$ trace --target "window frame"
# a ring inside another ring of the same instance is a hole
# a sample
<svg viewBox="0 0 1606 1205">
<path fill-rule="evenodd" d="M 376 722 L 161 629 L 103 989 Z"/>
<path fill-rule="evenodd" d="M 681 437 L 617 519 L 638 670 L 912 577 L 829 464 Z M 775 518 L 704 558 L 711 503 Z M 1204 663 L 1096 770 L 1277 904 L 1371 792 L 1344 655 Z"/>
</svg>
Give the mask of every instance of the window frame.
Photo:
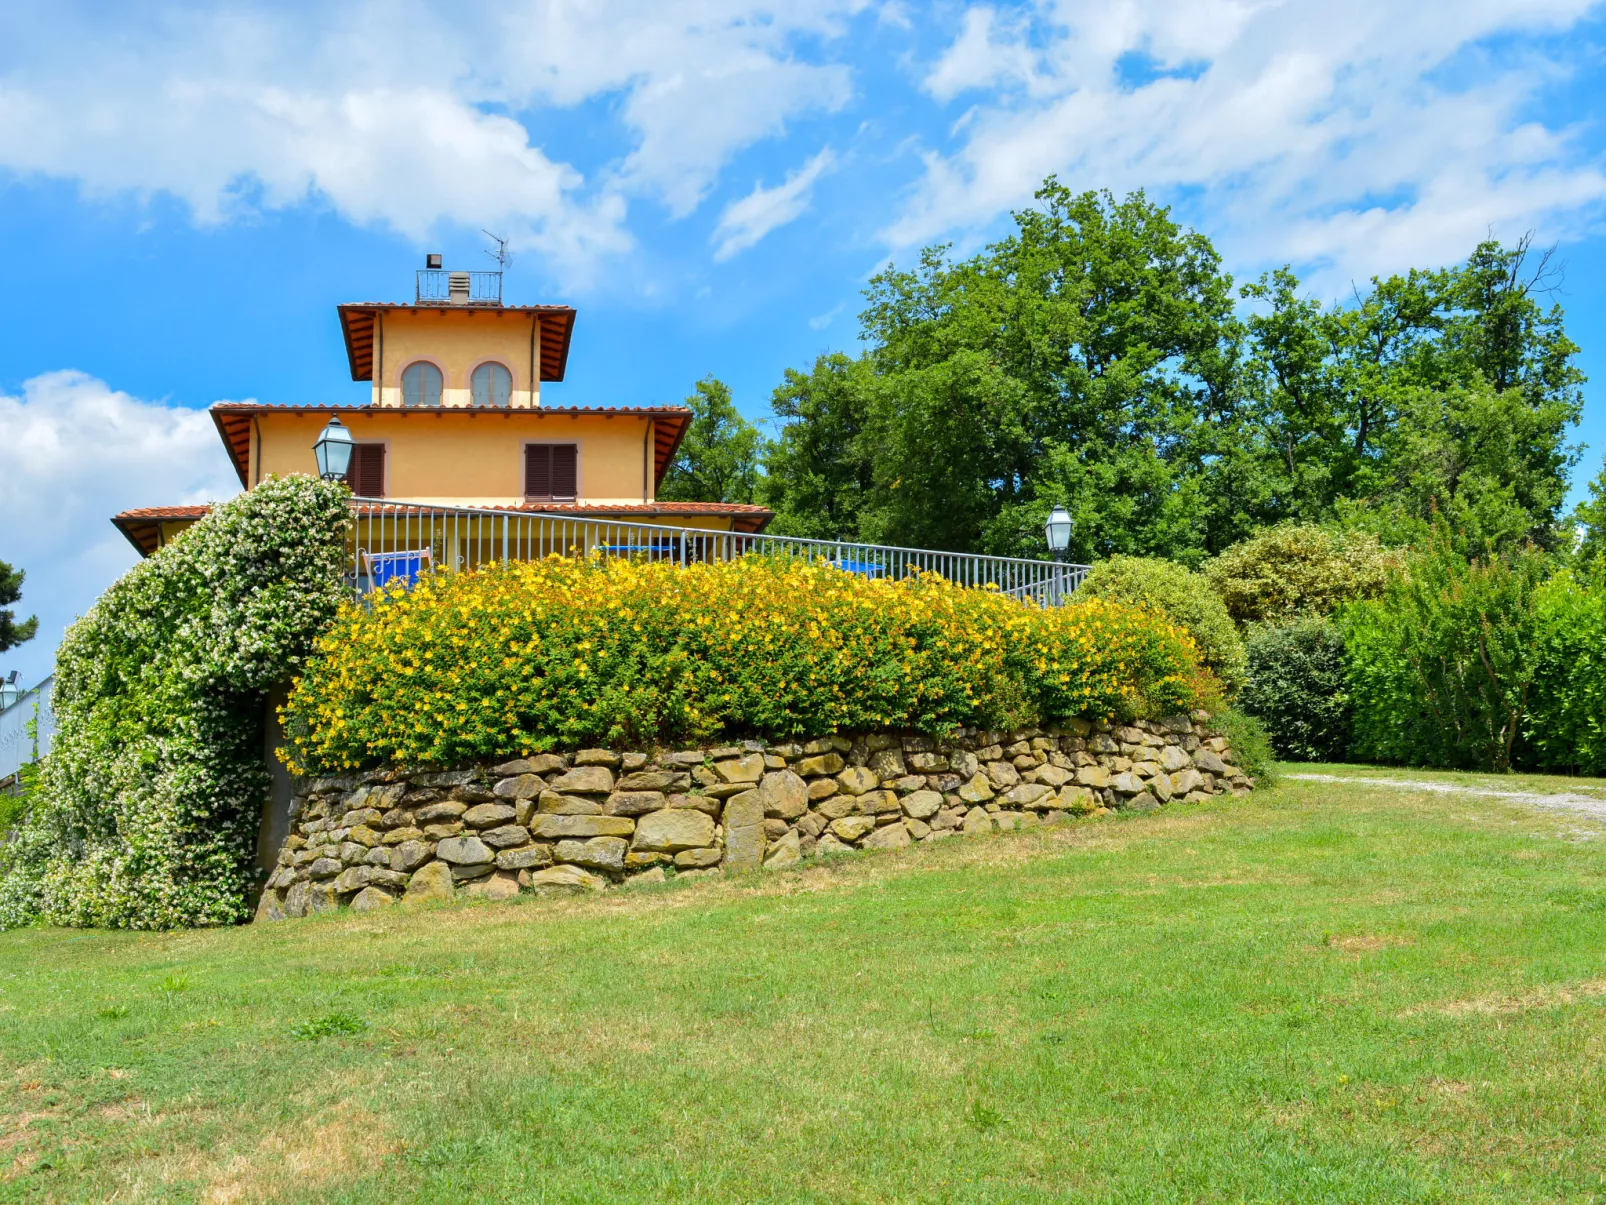
<svg viewBox="0 0 1606 1205">
<path fill-rule="evenodd" d="M 526 502 L 559 504 L 566 503 L 578 503 L 584 495 L 584 485 L 582 477 L 582 441 L 577 439 L 547 439 L 543 440 L 526 440 L 522 445 L 521 452 L 523 479 L 523 498 Z M 574 449 L 575 465 L 575 492 L 572 497 L 552 495 L 544 496 L 530 493 L 529 449 L 536 448 L 570 447 Z"/>
<path fill-rule="evenodd" d="M 401 407 L 407 409 L 437 409 L 444 406 L 444 397 L 446 389 L 447 375 L 439 363 L 428 357 L 418 357 L 406 364 L 398 377 Z M 422 401 L 416 405 L 409 405 L 407 398 L 406 375 L 415 369 L 421 370 L 425 366 L 433 368 L 440 377 L 440 386 L 439 395 L 434 402 Z"/>
<path fill-rule="evenodd" d="M 474 364 L 468 375 L 470 405 L 478 406 L 482 404 L 475 399 L 475 379 L 483 369 L 501 369 L 507 376 L 507 401 L 500 404 L 494 401 L 494 389 L 488 390 L 488 394 L 493 400 L 483 404 L 489 408 L 502 409 L 512 408 L 513 395 L 516 387 L 516 379 L 512 368 L 505 362 L 492 356 Z"/>
</svg>

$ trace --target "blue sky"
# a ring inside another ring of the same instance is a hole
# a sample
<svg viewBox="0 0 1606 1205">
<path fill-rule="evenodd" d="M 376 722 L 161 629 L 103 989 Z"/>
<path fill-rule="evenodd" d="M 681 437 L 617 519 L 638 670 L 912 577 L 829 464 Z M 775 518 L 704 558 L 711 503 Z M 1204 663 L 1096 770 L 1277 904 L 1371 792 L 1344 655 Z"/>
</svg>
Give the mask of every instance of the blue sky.
<svg viewBox="0 0 1606 1205">
<path fill-rule="evenodd" d="M 509 301 L 571 303 L 581 310 L 567 381 L 542 396 L 569 405 L 679 401 L 705 372 L 723 377 L 755 420 L 785 368 L 854 344 L 860 289 L 871 272 L 936 240 L 968 250 L 997 235 L 1049 171 L 1076 187 L 1144 188 L 1212 238 L 1240 279 L 1291 261 L 1318 298 L 1335 299 L 1374 273 L 1454 262 L 1487 232 L 1559 244 L 1568 273 L 1561 300 L 1590 376 L 1606 382 L 1606 137 L 1595 118 L 1605 78 L 1603 6 L 1572 0 L 1320 4 L 1273 0 L 1143 0 L 982 5 L 826 0 L 595 0 L 591 3 L 83 4 L 10 1 L 0 12 L 0 333 L 0 557 L 28 569 L 26 607 L 42 616 L 41 638 L 0 660 L 30 680 L 46 672 L 59 633 L 134 557 L 105 519 L 120 508 L 214 498 L 237 489 L 203 408 L 219 398 L 288 402 L 362 400 L 367 389 L 350 381 L 333 307 L 344 300 L 405 299 L 426 250 L 457 266 L 485 266 L 483 227 L 512 240 Z M 1601 464 L 1606 413 L 1590 386 L 1580 482 Z"/>
</svg>

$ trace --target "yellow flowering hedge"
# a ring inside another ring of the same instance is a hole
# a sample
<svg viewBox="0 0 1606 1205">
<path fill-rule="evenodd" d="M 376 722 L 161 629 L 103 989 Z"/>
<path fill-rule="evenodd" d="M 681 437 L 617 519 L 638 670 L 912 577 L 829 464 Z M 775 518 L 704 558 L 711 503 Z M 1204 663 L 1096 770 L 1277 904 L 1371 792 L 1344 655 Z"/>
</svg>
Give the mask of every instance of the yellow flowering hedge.
<svg viewBox="0 0 1606 1205">
<path fill-rule="evenodd" d="M 443 765 L 606 743 L 644 746 L 727 736 L 784 737 L 844 730 L 917 730 L 939 735 L 956 727 L 1055 722 L 1076 715 L 1122 717 L 1173 713 L 1193 705 L 1213 689 L 1189 635 L 1147 610 L 1101 599 L 1050 610 L 930 577 L 906 582 L 877 581 L 788 558 L 760 558 L 686 567 L 612 559 L 550 559 L 426 577 L 410 590 L 396 584 L 364 603 L 347 605 L 323 637 L 283 712 L 290 741 L 284 759 L 298 773 L 332 772 L 381 764 Z"/>
</svg>

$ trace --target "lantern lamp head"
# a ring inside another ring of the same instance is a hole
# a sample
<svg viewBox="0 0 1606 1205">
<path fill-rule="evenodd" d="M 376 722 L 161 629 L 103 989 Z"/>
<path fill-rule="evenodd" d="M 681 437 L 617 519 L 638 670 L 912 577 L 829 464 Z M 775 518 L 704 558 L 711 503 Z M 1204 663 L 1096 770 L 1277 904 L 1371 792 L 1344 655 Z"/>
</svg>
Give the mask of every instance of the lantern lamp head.
<svg viewBox="0 0 1606 1205">
<path fill-rule="evenodd" d="M 1051 552 L 1057 555 L 1065 553 L 1069 546 L 1073 525 L 1071 517 L 1063 506 L 1055 505 L 1045 523 L 1044 530 L 1046 541 Z"/>
<path fill-rule="evenodd" d="M 323 430 L 313 447 L 319 475 L 325 481 L 343 480 L 347 475 L 353 450 L 353 441 L 349 429 L 344 426 L 336 414 Z"/>
</svg>

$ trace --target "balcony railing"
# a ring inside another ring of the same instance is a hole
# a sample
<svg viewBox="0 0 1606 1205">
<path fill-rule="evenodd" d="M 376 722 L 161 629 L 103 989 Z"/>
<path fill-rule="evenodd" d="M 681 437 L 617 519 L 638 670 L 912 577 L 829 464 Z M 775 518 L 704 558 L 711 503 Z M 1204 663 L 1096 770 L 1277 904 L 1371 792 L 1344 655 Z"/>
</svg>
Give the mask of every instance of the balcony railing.
<svg viewBox="0 0 1606 1205">
<path fill-rule="evenodd" d="M 787 554 L 876 579 L 902 580 L 919 573 L 933 573 L 962 586 L 993 589 L 1049 607 L 1065 602 L 1090 569 L 1085 565 L 847 542 L 711 530 L 513 510 L 437 507 L 363 498 L 353 500 L 354 530 L 348 553 L 348 580 L 362 593 L 393 579 L 438 569 L 467 570 L 491 563 L 540 559 L 551 554 L 627 556 L 682 565 L 733 560 L 748 554 Z"/>
<path fill-rule="evenodd" d="M 417 270 L 416 278 L 416 302 L 420 304 L 431 303 L 459 305 L 500 305 L 502 298 L 502 273 L 498 271 L 456 271 L 440 269 Z"/>
</svg>

